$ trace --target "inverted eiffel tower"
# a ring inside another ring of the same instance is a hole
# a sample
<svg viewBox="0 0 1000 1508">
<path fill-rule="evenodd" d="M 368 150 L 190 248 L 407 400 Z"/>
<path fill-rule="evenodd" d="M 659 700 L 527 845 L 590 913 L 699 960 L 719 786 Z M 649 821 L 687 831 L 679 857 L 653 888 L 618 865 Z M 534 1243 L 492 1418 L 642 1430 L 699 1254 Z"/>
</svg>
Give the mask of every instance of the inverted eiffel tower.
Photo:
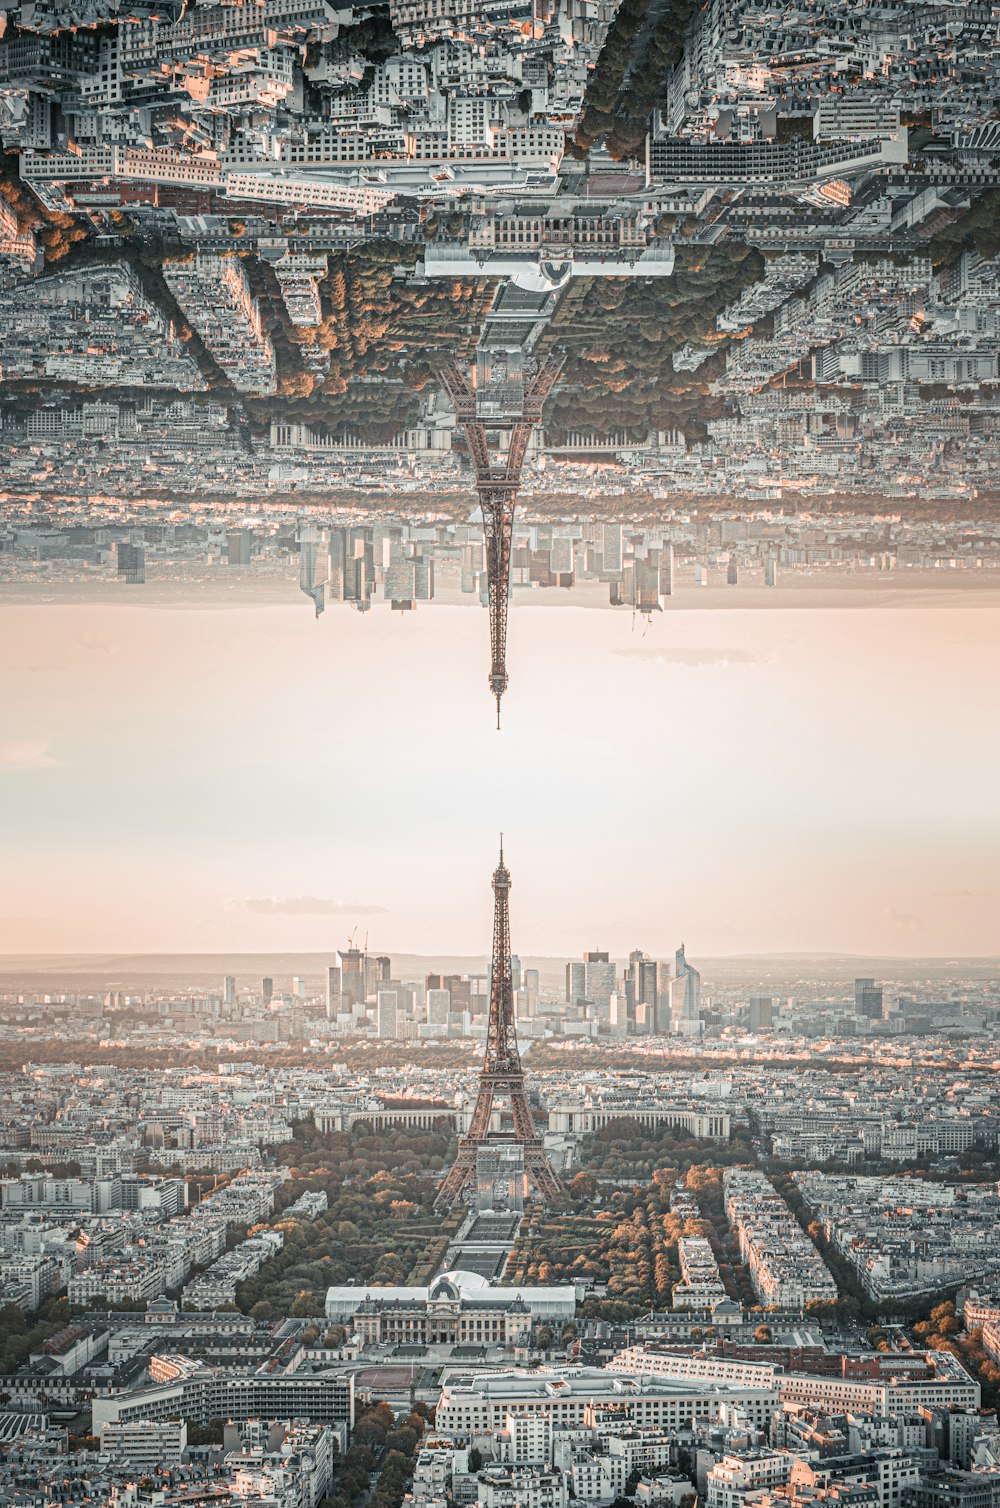
<svg viewBox="0 0 1000 1508">
<path fill-rule="evenodd" d="M 512 982 L 509 913 L 510 874 L 505 865 L 501 841 L 500 859 L 492 880 L 495 897 L 492 968 L 487 1043 L 477 1099 L 468 1133 L 460 1139 L 457 1156 L 436 1197 L 436 1207 L 452 1206 L 476 1179 L 478 1149 L 491 1144 L 519 1145 L 523 1148 L 525 1170 L 537 1195 L 544 1200 L 559 1192 L 562 1186 L 547 1157 L 526 1096 L 523 1071 L 517 1043 Z M 490 1131 L 492 1114 L 498 1096 L 508 1099 L 513 1119 L 513 1136 L 499 1136 Z"/>
<path fill-rule="evenodd" d="M 476 473 L 476 487 L 482 512 L 487 565 L 491 650 L 489 684 L 496 701 L 498 730 L 500 726 L 500 700 L 509 683 L 506 665 L 507 618 L 512 532 L 516 497 L 531 431 L 540 421 L 543 406 L 561 370 L 564 358 L 554 355 L 541 364 L 523 390 L 523 398 L 488 412 L 477 401 L 477 393 L 460 367 L 453 365 L 442 370 L 442 380 L 455 410 L 457 420 L 463 427 L 470 457 Z M 489 451 L 488 436 L 488 431 L 511 431 L 506 455 Z"/>
</svg>

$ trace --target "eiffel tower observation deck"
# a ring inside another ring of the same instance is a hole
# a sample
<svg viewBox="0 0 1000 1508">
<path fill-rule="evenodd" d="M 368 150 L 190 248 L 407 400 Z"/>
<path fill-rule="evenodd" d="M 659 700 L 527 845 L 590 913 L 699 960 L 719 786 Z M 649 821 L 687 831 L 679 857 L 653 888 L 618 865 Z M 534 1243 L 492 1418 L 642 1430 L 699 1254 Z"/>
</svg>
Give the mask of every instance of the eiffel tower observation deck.
<svg viewBox="0 0 1000 1508">
<path fill-rule="evenodd" d="M 490 998 L 486 1049 L 477 1098 L 468 1133 L 460 1139 L 456 1159 L 441 1185 L 436 1201 L 438 1207 L 451 1206 L 475 1184 L 480 1149 L 519 1146 L 523 1151 L 525 1175 L 537 1196 L 544 1200 L 559 1192 L 562 1185 L 547 1157 L 528 1102 L 517 1040 L 512 981 L 509 912 L 510 873 L 505 864 L 501 840 L 500 858 L 492 880 L 495 902 Z M 501 1109 L 504 1098 L 509 1105 L 513 1126 L 512 1131 L 496 1131 L 493 1126 L 494 1109 Z"/>
<path fill-rule="evenodd" d="M 482 514 L 486 557 L 491 649 L 489 685 L 496 702 L 499 730 L 501 698 L 508 685 L 506 653 L 511 550 L 515 502 L 531 432 L 541 419 L 543 406 L 564 364 L 561 356 L 552 356 L 538 364 L 524 348 L 480 347 L 468 372 L 455 363 L 442 371 L 442 380 L 464 432 Z"/>
</svg>

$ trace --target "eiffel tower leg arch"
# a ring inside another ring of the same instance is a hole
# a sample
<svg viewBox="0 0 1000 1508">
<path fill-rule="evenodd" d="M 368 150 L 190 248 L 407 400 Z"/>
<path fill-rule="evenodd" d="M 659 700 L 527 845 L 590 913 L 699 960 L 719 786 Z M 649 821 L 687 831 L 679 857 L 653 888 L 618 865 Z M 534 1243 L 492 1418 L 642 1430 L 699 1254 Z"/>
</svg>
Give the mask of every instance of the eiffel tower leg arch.
<svg viewBox="0 0 1000 1508">
<path fill-rule="evenodd" d="M 478 1150 L 500 1140 L 504 1145 L 520 1145 L 523 1151 L 525 1171 L 536 1195 L 544 1201 L 561 1192 L 562 1185 L 546 1154 L 527 1097 L 517 1041 L 512 983 L 509 920 L 510 875 L 504 863 L 502 846 L 500 860 L 493 876 L 495 903 L 490 998 L 486 1053 L 481 1073 L 477 1098 L 468 1132 L 460 1138 L 457 1157 L 438 1191 L 434 1207 L 443 1208 L 453 1205 L 475 1182 Z M 491 1129 L 493 1110 L 498 1099 L 508 1101 L 513 1121 L 513 1137 L 496 1138 Z"/>
</svg>

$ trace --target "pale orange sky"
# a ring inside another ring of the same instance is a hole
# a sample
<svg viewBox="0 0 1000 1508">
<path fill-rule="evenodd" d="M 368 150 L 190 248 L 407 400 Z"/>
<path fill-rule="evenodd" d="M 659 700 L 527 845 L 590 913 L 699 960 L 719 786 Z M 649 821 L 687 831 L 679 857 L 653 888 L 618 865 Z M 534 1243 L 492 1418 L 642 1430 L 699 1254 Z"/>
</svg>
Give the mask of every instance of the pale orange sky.
<svg viewBox="0 0 1000 1508">
<path fill-rule="evenodd" d="M 356 924 L 381 949 L 429 953 L 485 951 L 497 831 L 504 828 L 513 879 L 514 943 L 519 952 L 573 955 L 588 947 L 671 952 L 683 938 L 691 955 L 803 950 L 907 955 L 1000 953 L 1000 797 L 998 793 L 1000 610 L 993 608 L 668 611 L 643 634 L 625 614 L 513 607 L 503 733 L 495 733 L 487 685 L 487 617 L 470 609 L 437 607 L 406 616 L 330 609 L 317 623 L 300 605 L 184 612 L 137 606 L 0 606 L 0 791 L 6 862 L 0 875 L 0 952 L 334 949 Z"/>
</svg>

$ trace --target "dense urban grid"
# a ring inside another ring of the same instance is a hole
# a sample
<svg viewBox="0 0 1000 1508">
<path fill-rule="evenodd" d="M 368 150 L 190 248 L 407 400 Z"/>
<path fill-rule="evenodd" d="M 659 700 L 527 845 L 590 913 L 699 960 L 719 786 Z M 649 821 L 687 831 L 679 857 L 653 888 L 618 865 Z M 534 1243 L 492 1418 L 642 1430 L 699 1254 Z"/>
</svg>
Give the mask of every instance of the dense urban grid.
<svg viewBox="0 0 1000 1508">
<path fill-rule="evenodd" d="M 1000 1256 L 996 1249 L 1000 1163 L 1000 994 L 983 969 L 961 978 L 917 966 L 895 981 L 813 977 L 705 978 L 682 945 L 671 960 L 590 950 L 559 973 L 509 956 L 509 997 L 524 1059 L 533 1134 L 557 1176 L 558 1192 L 537 1198 L 517 1136 L 494 1135 L 478 1146 L 466 1199 L 435 1213 L 432 1206 L 459 1139 L 469 1137 L 497 972 L 401 974 L 391 957 L 349 944 L 291 977 L 164 978 L 116 988 L 5 985 L 0 1266 L 4 1318 L 0 1477 L 6 1499 L 181 1504 L 207 1496 L 288 1504 L 499 1505 L 637 1502 L 775 1508 L 844 1498 L 880 1508 L 992 1505 L 1000 1482 Z"/>
<path fill-rule="evenodd" d="M 455 358 L 561 353 L 562 370 L 532 441 L 524 484 L 586 490 L 595 465 L 623 486 L 645 485 L 670 497 L 743 501 L 839 497 L 928 500 L 978 513 L 997 495 L 1000 142 L 996 5 L 821 3 L 784 13 L 739 0 L 502 0 L 403 0 L 339 8 L 324 0 L 247 0 L 226 4 L 113 0 L 4 2 L 0 40 L 0 449 L 8 493 L 28 496 L 89 490 L 134 499 L 180 491 L 245 498 L 365 487 L 391 469 L 401 490 L 454 488 L 464 455 L 442 371 Z"/>
</svg>

